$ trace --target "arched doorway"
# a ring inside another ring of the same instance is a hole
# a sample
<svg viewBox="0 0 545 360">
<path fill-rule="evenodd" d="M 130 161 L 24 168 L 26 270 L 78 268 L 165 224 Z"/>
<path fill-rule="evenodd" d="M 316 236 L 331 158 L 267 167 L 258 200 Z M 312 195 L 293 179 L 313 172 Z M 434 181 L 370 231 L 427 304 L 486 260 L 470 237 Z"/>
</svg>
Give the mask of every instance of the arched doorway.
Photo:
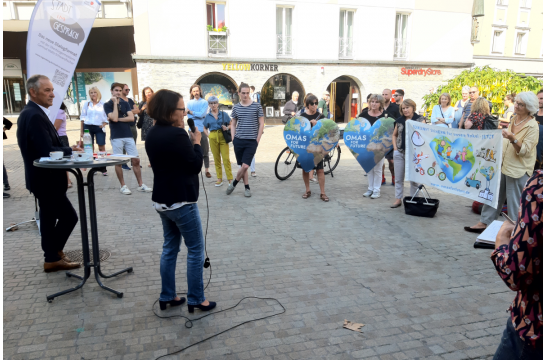
<svg viewBox="0 0 545 360">
<path fill-rule="evenodd" d="M 219 98 L 220 107 L 232 108 L 233 104 L 238 102 L 238 94 L 233 96 L 237 91 L 237 83 L 230 77 L 221 73 L 207 73 L 199 78 L 195 83 L 201 86 L 204 98 L 206 99 L 213 95 Z"/>
<path fill-rule="evenodd" d="M 327 90 L 330 94 L 330 100 L 329 109 L 332 119 L 337 122 L 346 123 L 357 116 L 361 110 L 361 94 L 360 87 L 356 81 L 350 76 L 340 76 L 332 81 L 328 86 Z"/>
<path fill-rule="evenodd" d="M 264 113 L 267 120 L 278 120 L 282 118 L 283 114 L 283 108 L 286 102 L 290 100 L 294 91 L 299 92 L 298 107 L 302 106 L 305 93 L 305 91 L 302 83 L 293 75 L 280 73 L 273 76 L 266 81 L 261 90 L 261 103 L 264 109 Z"/>
</svg>

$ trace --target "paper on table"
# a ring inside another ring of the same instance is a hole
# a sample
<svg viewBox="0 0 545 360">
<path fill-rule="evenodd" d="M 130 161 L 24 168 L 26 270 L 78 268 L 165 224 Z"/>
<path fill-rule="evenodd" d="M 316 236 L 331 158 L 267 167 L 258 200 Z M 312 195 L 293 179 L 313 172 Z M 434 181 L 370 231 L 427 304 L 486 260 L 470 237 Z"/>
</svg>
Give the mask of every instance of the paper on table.
<svg viewBox="0 0 545 360">
<path fill-rule="evenodd" d="M 490 243 L 494 244 L 496 240 L 496 237 L 503 223 L 502 221 L 494 220 L 477 238 L 476 242 Z"/>
<path fill-rule="evenodd" d="M 139 156 L 134 156 L 122 154 L 111 154 L 106 156 L 109 158 L 139 158 Z"/>
</svg>

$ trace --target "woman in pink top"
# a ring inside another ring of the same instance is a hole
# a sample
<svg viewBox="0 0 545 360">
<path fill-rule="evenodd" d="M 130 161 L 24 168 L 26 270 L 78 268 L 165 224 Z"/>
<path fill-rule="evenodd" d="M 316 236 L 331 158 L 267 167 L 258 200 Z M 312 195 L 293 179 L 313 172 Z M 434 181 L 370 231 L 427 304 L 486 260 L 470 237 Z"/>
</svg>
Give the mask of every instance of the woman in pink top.
<svg viewBox="0 0 545 360">
<path fill-rule="evenodd" d="M 64 103 L 61 103 L 61 106 L 58 112 L 55 120 L 53 124 L 58 133 L 61 142 L 63 146 L 67 147 L 71 146 L 69 144 L 68 137 L 66 131 L 66 111 L 67 109 Z M 70 188 L 72 187 L 72 183 L 69 177 L 69 173 L 67 171 L 67 175 L 68 187 Z"/>
</svg>

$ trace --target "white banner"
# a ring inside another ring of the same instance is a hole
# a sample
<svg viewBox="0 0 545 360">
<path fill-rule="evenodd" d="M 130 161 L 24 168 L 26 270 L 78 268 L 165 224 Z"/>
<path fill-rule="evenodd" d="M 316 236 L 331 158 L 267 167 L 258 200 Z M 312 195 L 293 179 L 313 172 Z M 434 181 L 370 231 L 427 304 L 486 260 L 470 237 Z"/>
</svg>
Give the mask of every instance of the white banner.
<svg viewBox="0 0 545 360">
<path fill-rule="evenodd" d="M 406 121 L 406 134 L 405 181 L 413 181 L 449 193 L 465 197 L 496 208 L 501 176 L 502 146 L 502 136 L 500 130 L 466 130 L 454 129 L 431 125 L 413 121 Z"/>
<path fill-rule="evenodd" d="M 53 83 L 55 96 L 53 104 L 50 108 L 50 118 L 54 120 L 72 78 L 75 69 L 101 4 L 98 0 L 39 0 L 34 9 L 29 25 L 27 41 L 27 79 L 34 75 L 39 74 L 47 76 Z"/>
</svg>

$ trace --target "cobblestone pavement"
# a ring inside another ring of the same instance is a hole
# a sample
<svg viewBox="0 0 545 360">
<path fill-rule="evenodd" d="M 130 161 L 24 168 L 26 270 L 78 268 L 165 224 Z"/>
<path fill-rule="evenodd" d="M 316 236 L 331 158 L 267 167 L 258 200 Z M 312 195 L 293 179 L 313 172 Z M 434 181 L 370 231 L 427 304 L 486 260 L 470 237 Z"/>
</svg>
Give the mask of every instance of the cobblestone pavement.
<svg viewBox="0 0 545 360">
<path fill-rule="evenodd" d="M 471 213 L 469 200 L 433 191 L 430 195 L 442 201 L 436 218 L 426 219 L 406 216 L 402 208 L 389 209 L 395 193 L 392 185 L 383 185 L 381 198 L 374 200 L 362 198 L 367 184 L 363 171 L 343 144 L 342 158 L 334 177 L 326 177 L 326 191 L 331 200 L 328 204 L 320 201 L 318 185 L 312 185 L 312 197 L 303 201 L 304 187 L 299 169 L 289 180 L 281 182 L 274 176 L 274 161 L 284 145 L 281 126 L 267 127 L 257 154 L 257 177 L 250 179 L 252 198 L 244 198 L 242 185 L 230 196 L 225 195 L 226 186 L 214 188 L 215 169 L 211 169 L 214 178 L 205 180 L 210 209 L 207 246 L 214 273 L 205 296 L 218 303 L 218 310 L 230 307 L 246 296 L 275 297 L 287 308 L 282 315 L 244 325 L 185 351 L 168 359 L 490 359 L 498 344 L 508 315 L 505 311 L 514 296 L 498 277 L 489 258 L 490 251 L 473 249 L 474 236 L 463 231 L 463 226 L 475 223 L 479 217 Z M 82 289 L 47 303 L 46 295 L 74 286 L 79 282 L 60 273 L 44 274 L 40 239 L 35 225 L 22 225 L 16 232 L 4 232 L 4 293 L 4 359 L 152 359 L 193 343 L 245 321 L 280 312 L 281 308 L 272 301 L 247 300 L 234 310 L 204 318 L 187 330 L 184 319 L 158 319 L 151 309 L 160 292 L 159 262 L 163 239 L 160 219 L 151 206 L 151 195 L 134 191 L 131 196 L 122 195 L 112 168 L 108 177 L 95 176 L 100 244 L 112 254 L 102 265 L 103 272 L 110 273 L 132 265 L 134 273 L 103 280 L 106 285 L 125 292 L 122 300 L 100 289 L 92 277 Z M 33 217 L 34 201 L 24 187 L 24 174 L 13 127 L 4 143 L 4 160 L 9 173 L 11 198 L 4 200 L 3 226 Z M 183 245 L 176 272 L 180 294 L 186 287 L 185 262 L 186 249 Z M 142 158 L 144 182 L 151 187 L 154 179 L 140 138 L 137 144 Z M 67 244 L 66 250 L 81 249 L 79 224 Z M 360 333 L 341 328 L 345 319 L 365 324 Z M 79 122 L 73 121 L 68 126 L 71 143 L 77 138 Z M 203 191 L 198 205 L 205 227 L 207 207 Z M 188 316 L 187 307 L 167 309 L 163 314 Z M 135 191 L 137 184 L 132 172 L 124 171 L 128 186 Z M 77 210 L 77 196 L 74 187 L 67 192 Z M 201 316 L 198 311 L 189 318 Z"/>
</svg>

